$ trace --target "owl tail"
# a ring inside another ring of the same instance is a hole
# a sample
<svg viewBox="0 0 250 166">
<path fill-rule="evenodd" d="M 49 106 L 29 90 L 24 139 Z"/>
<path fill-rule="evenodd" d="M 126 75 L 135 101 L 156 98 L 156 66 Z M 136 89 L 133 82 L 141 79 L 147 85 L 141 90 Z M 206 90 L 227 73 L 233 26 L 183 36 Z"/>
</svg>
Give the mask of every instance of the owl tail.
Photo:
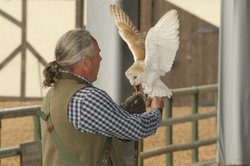
<svg viewBox="0 0 250 166">
<path fill-rule="evenodd" d="M 151 95 L 150 93 L 149 96 L 151 97 L 156 96 L 161 97 L 163 97 L 168 96 L 166 97 L 171 98 L 172 94 L 171 90 L 159 79 L 155 82 Z"/>
</svg>

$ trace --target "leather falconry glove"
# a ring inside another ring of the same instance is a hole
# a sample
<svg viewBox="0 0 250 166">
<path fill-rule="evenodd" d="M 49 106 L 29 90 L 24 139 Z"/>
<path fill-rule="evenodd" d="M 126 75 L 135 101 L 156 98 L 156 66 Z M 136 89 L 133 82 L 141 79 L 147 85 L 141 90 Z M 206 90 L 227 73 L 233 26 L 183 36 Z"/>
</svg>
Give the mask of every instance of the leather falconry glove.
<svg viewBox="0 0 250 166">
<path fill-rule="evenodd" d="M 128 112 L 132 114 L 141 114 L 145 112 L 146 112 L 146 107 L 144 102 L 143 95 L 139 93 L 138 94 L 128 97 L 121 105 L 122 108 Z"/>
</svg>

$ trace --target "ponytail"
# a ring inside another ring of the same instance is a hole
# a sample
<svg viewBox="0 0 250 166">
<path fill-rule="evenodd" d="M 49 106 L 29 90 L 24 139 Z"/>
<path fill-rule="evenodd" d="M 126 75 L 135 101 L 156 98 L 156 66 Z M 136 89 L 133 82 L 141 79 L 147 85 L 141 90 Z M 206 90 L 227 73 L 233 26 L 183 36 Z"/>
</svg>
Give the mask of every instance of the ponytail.
<svg viewBox="0 0 250 166">
<path fill-rule="evenodd" d="M 44 78 L 45 78 L 43 82 L 43 86 L 46 87 L 51 87 L 57 80 L 60 73 L 60 67 L 57 61 L 53 61 L 51 62 L 46 65 L 44 70 L 43 71 Z"/>
</svg>

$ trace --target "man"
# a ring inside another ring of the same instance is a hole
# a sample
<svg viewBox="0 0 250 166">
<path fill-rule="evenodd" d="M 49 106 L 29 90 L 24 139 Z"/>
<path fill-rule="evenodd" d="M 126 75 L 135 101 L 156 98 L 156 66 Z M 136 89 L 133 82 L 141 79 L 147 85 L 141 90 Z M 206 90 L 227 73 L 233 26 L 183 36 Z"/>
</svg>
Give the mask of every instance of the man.
<svg viewBox="0 0 250 166">
<path fill-rule="evenodd" d="M 135 102 L 134 106 L 130 105 L 123 109 L 114 102 L 106 92 L 92 85 L 93 82 L 96 81 L 100 63 L 102 59 L 100 55 L 100 49 L 96 40 L 91 36 L 87 30 L 83 29 L 77 29 L 66 32 L 58 41 L 55 52 L 55 61 L 50 62 L 44 69 L 44 74 L 45 78 L 44 83 L 44 87 L 52 87 L 48 92 L 42 104 L 42 111 L 49 116 L 46 117 L 47 124 L 42 122 L 42 130 L 43 166 L 81 165 L 96 166 L 102 165 L 123 166 L 125 164 L 119 140 L 136 140 L 144 138 L 154 133 L 161 122 L 163 103 L 160 98 L 154 97 L 151 104 L 152 111 L 142 114 L 131 114 L 125 110 L 145 111 L 136 109 L 145 109 L 140 107 L 141 103 Z M 138 96 L 129 98 L 139 101 Z"/>
</svg>

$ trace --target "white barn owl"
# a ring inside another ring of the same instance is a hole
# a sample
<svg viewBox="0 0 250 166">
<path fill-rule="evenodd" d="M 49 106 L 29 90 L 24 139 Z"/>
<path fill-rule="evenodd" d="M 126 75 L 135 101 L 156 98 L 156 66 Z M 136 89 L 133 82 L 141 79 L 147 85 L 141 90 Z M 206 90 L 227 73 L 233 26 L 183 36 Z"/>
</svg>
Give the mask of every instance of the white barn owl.
<svg viewBox="0 0 250 166">
<path fill-rule="evenodd" d="M 151 97 L 154 96 L 162 97 L 166 96 L 169 98 L 171 97 L 172 93 L 168 87 L 160 80 L 160 76 L 164 76 L 168 72 L 170 71 L 177 51 L 179 46 L 179 22 L 177 12 L 176 10 L 171 10 L 164 14 L 156 24 L 156 25 L 149 30 L 145 38 L 135 27 L 130 19 L 124 11 L 115 5 L 110 5 L 110 11 L 115 21 L 116 26 L 118 27 L 121 38 L 127 43 L 129 47 L 132 52 L 134 59 L 133 65 L 128 68 L 125 74 L 129 81 L 132 86 L 142 85 L 143 92 Z"/>
</svg>

